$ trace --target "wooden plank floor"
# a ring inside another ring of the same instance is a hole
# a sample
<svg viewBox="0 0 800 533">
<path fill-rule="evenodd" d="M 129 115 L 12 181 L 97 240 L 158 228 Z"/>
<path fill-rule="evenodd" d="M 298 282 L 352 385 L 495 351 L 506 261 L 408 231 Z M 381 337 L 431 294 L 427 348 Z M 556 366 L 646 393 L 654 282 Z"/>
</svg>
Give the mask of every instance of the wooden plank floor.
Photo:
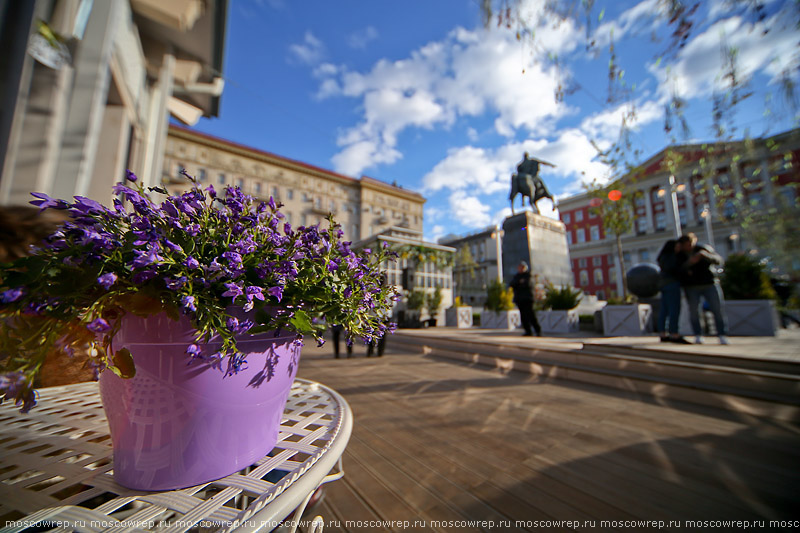
<svg viewBox="0 0 800 533">
<path fill-rule="evenodd" d="M 651 520 L 671 521 L 685 531 L 693 528 L 687 521 L 762 520 L 767 528 L 772 520 L 800 520 L 800 428 L 787 423 L 733 415 L 704 407 L 676 404 L 662 406 L 629 394 L 584 384 L 545 384 L 528 375 L 512 374 L 391 350 L 391 341 L 385 357 L 366 359 L 362 348 L 350 359 L 333 359 L 331 347 L 305 347 L 299 376 L 320 381 L 337 390 L 349 401 L 355 416 L 354 430 L 344 458 L 345 478 L 328 485 L 325 498 L 316 511 L 326 519 L 325 531 L 567 531 L 647 530 L 630 521 Z M 557 527 L 556 520 L 576 520 L 576 527 Z M 714 522 L 715 530 L 726 530 L 723 522 Z"/>
</svg>

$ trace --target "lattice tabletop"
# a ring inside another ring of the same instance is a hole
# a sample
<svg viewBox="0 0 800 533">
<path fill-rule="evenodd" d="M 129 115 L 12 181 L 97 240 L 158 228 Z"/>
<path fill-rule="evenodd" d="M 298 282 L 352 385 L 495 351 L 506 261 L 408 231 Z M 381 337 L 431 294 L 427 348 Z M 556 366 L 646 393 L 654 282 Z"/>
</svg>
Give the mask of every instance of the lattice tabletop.
<svg viewBox="0 0 800 533">
<path fill-rule="evenodd" d="M 39 405 L 24 416 L 9 402 L 0 407 L 0 531 L 16 532 L 44 526 L 55 531 L 116 532 L 153 531 L 269 531 L 299 506 L 304 506 L 313 491 L 322 483 L 341 477 L 341 458 L 352 430 L 352 414 L 346 401 L 333 390 L 314 382 L 297 379 L 293 385 L 282 420 L 278 443 L 272 452 L 250 467 L 225 478 L 186 489 L 164 492 L 135 491 L 116 484 L 112 474 L 112 451 L 107 421 L 100 400 L 96 382 L 41 389 Z M 338 462 L 338 473 L 331 473 Z"/>
</svg>

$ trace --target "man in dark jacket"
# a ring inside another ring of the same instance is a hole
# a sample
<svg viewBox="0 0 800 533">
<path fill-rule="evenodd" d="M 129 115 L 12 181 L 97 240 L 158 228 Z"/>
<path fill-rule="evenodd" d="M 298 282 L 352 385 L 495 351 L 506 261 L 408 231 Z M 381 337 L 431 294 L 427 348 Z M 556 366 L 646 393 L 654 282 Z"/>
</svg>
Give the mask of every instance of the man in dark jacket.
<svg viewBox="0 0 800 533">
<path fill-rule="evenodd" d="M 685 292 L 690 314 L 690 321 L 697 344 L 702 343 L 701 330 L 699 315 L 700 298 L 702 297 L 708 305 L 714 317 L 717 333 L 721 344 L 728 344 L 723 305 L 723 297 L 715 265 L 722 264 L 722 258 L 709 245 L 698 245 L 696 236 L 692 233 L 680 237 L 678 241 L 679 251 L 688 254 L 688 258 L 681 267 L 681 281 Z"/>
<path fill-rule="evenodd" d="M 524 336 L 533 336 L 532 329 L 535 330 L 537 336 L 541 336 L 541 329 L 536 316 L 533 306 L 534 301 L 533 292 L 534 286 L 532 282 L 529 268 L 526 262 L 521 261 L 518 266 L 518 271 L 512 279 L 509 286 L 513 289 L 514 295 L 514 303 L 519 307 L 521 323 L 525 331 Z"/>
</svg>

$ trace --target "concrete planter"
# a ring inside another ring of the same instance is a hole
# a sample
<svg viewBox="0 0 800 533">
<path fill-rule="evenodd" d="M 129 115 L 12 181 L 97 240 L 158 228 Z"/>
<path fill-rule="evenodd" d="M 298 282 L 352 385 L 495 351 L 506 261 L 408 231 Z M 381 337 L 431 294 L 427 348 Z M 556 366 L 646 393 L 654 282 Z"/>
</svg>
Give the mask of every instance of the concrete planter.
<svg viewBox="0 0 800 533">
<path fill-rule="evenodd" d="M 602 311 L 603 332 L 604 336 L 640 336 L 648 333 L 652 328 L 652 307 L 648 304 L 639 304 L 635 305 L 607 305 Z"/>
<path fill-rule="evenodd" d="M 576 309 L 570 310 L 550 310 L 537 312 L 537 318 L 540 324 L 543 333 L 570 333 L 579 331 L 580 327 L 579 322 L 579 316 Z"/>
<path fill-rule="evenodd" d="M 452 307 L 445 310 L 445 322 L 447 327 L 466 328 L 470 328 L 473 324 L 473 312 L 471 306 L 462 306 L 458 307 Z"/>
<path fill-rule="evenodd" d="M 521 326 L 520 314 L 518 310 L 502 311 L 497 312 L 493 311 L 484 310 L 481 315 L 481 328 L 488 329 L 503 329 L 512 330 Z"/>
<path fill-rule="evenodd" d="M 778 313 L 772 300 L 725 300 L 724 307 L 727 319 L 728 331 L 729 335 L 750 336 L 775 336 L 780 323 Z"/>
</svg>

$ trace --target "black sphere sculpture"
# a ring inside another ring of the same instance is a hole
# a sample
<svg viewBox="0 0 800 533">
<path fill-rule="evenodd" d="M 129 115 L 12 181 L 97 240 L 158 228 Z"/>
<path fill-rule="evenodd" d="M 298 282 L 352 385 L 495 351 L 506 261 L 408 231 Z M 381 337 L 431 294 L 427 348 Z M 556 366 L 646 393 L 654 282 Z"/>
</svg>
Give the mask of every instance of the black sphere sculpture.
<svg viewBox="0 0 800 533">
<path fill-rule="evenodd" d="M 626 275 L 627 281 L 627 285 L 629 292 L 641 298 L 649 298 L 658 294 L 660 289 L 660 270 L 657 265 L 649 263 L 641 263 L 628 270 Z"/>
</svg>

